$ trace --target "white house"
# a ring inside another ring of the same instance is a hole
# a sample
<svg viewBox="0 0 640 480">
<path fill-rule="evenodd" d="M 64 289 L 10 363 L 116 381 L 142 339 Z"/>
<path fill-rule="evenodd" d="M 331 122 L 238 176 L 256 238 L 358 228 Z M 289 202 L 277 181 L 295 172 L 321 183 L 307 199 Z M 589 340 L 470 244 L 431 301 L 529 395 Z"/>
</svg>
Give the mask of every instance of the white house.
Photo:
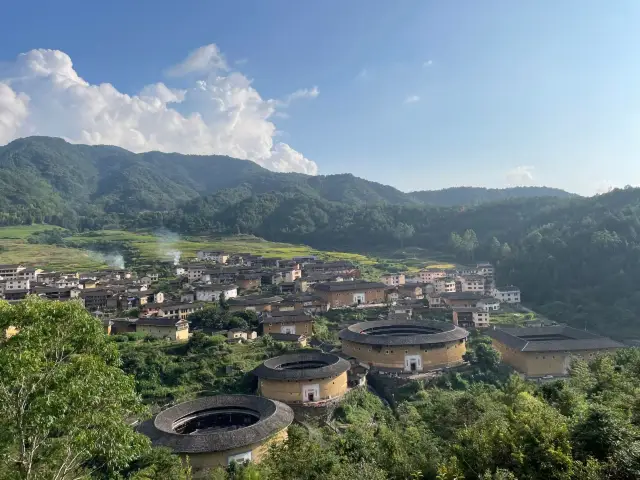
<svg viewBox="0 0 640 480">
<path fill-rule="evenodd" d="M 175 273 L 177 276 L 181 276 L 185 274 L 186 272 L 186 270 L 184 266 L 178 265 L 176 266 L 175 267 Z"/>
<path fill-rule="evenodd" d="M 502 287 L 495 287 L 491 295 L 503 303 L 520 303 L 521 299 L 520 290 L 517 286 L 506 286 Z"/>
<path fill-rule="evenodd" d="M 236 285 L 224 284 L 217 284 L 213 285 L 207 285 L 196 288 L 195 295 L 197 301 L 210 302 L 219 301 L 221 295 L 224 294 L 225 299 L 233 298 L 237 297 L 237 291 L 238 287 Z"/>
<path fill-rule="evenodd" d="M 476 305 L 484 311 L 488 312 L 491 311 L 498 311 L 500 308 L 500 301 L 495 298 L 485 298 L 478 301 Z"/>
<path fill-rule="evenodd" d="M 405 275 L 402 273 L 390 273 L 381 276 L 381 282 L 389 286 L 397 286 L 405 284 Z"/>
<path fill-rule="evenodd" d="M 16 264 L 6 264 L 4 265 L 0 265 L 0 279 L 12 279 L 16 278 L 27 268 L 22 265 Z"/>
<path fill-rule="evenodd" d="M 3 282 L 4 291 L 21 290 L 30 290 L 30 280 L 26 279 L 21 279 L 13 278 Z"/>
</svg>

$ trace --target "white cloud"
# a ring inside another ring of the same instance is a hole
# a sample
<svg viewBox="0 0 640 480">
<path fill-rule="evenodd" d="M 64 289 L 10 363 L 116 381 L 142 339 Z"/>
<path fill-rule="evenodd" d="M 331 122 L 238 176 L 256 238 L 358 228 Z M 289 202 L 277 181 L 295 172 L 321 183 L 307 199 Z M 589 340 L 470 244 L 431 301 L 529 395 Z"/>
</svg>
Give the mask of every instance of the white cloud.
<svg viewBox="0 0 640 480">
<path fill-rule="evenodd" d="M 433 65 L 433 61 L 432 60 L 428 60 L 423 63 L 423 68 L 427 68 L 432 66 Z"/>
<path fill-rule="evenodd" d="M 421 100 L 420 96 L 416 95 L 409 95 L 411 96 L 407 96 L 404 101 L 405 104 L 409 104 L 418 102 Z"/>
<path fill-rule="evenodd" d="M 519 166 L 511 170 L 506 173 L 506 179 L 508 184 L 516 186 L 521 185 L 528 185 L 533 181 L 534 177 L 533 173 L 534 167 L 532 166 Z"/>
<path fill-rule="evenodd" d="M 191 52 L 184 61 L 166 70 L 169 76 L 181 76 L 198 73 L 208 73 L 220 70 L 225 71 L 229 69 L 226 61 L 216 44 L 210 44 L 201 47 Z"/>
<path fill-rule="evenodd" d="M 270 119 L 292 101 L 302 98 L 315 98 L 319 92 L 316 87 L 296 91 L 281 100 L 263 99 L 252 86 L 250 80 L 239 72 L 225 71 L 227 65 L 216 46 L 209 45 L 192 52 L 185 61 L 170 69 L 173 75 L 200 74 L 186 89 L 175 89 L 160 82 L 146 86 L 136 95 L 124 94 L 108 83 L 90 84 L 77 75 L 69 56 L 63 52 L 52 50 L 35 50 L 19 55 L 15 62 L 0 71 L 0 145 L 20 136 L 35 135 L 57 136 L 76 143 L 116 145 L 137 152 L 155 150 L 193 154 L 221 154 L 249 160 L 276 171 L 292 171 L 317 174 L 317 165 L 286 144 L 274 142 L 276 127 Z"/>
<path fill-rule="evenodd" d="M 28 113 L 28 103 L 29 99 L 27 95 L 23 94 L 19 94 L 13 91 L 10 86 L 5 83 L 0 83 L 0 144 L 6 143 L 15 137 L 17 133 L 20 129 Z"/>
<path fill-rule="evenodd" d="M 313 99 L 318 97 L 320 92 L 317 86 L 315 86 L 310 89 L 306 88 L 297 90 L 290 94 L 286 96 L 284 100 L 279 101 L 279 105 L 284 106 L 289 106 L 293 102 L 300 99 Z"/>
</svg>

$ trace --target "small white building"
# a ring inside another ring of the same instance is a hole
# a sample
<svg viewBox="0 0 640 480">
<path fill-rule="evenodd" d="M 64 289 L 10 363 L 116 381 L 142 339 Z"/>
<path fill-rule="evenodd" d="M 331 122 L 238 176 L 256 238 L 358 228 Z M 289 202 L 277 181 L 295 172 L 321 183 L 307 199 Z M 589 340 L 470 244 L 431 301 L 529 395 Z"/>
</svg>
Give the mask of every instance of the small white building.
<svg viewBox="0 0 640 480">
<path fill-rule="evenodd" d="M 521 299 L 520 290 L 517 286 L 506 286 L 502 287 L 495 287 L 491 295 L 503 303 L 520 303 Z"/>
<path fill-rule="evenodd" d="M 389 286 L 397 286 L 405 284 L 405 273 L 388 273 L 390 274 L 385 274 L 381 276 L 381 282 Z"/>
<path fill-rule="evenodd" d="M 185 267 L 181 265 L 177 265 L 176 267 L 175 265 L 175 275 L 180 276 L 186 274 L 186 269 Z"/>
<path fill-rule="evenodd" d="M 195 293 L 196 301 L 209 302 L 219 301 L 222 294 L 226 300 L 228 299 L 237 297 L 237 291 L 238 287 L 236 285 L 226 284 L 216 284 L 212 285 L 208 285 L 197 287 Z"/>
</svg>

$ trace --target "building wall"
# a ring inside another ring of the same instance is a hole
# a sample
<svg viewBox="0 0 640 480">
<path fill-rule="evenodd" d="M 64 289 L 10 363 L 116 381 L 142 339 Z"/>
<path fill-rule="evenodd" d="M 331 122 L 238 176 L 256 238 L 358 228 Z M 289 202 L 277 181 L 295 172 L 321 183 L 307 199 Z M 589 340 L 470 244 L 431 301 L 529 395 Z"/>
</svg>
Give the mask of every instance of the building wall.
<svg viewBox="0 0 640 480">
<path fill-rule="evenodd" d="M 492 344 L 502 355 L 502 361 L 520 372 L 528 376 L 535 377 L 539 377 L 548 375 L 559 376 L 567 375 L 570 364 L 573 358 L 581 357 L 587 360 L 610 350 L 591 350 L 569 351 L 545 352 L 523 352 L 517 349 L 513 349 L 492 338 Z"/>
<path fill-rule="evenodd" d="M 278 444 L 284 442 L 287 437 L 287 430 L 285 429 L 277 433 L 270 438 L 261 443 L 250 445 L 243 447 L 219 452 L 215 452 L 191 454 L 180 454 L 180 458 L 187 459 L 188 457 L 188 462 L 192 469 L 195 478 L 206 478 L 208 474 L 208 470 L 218 467 L 226 467 L 228 464 L 228 460 L 231 456 L 248 452 L 251 452 L 252 460 L 253 463 L 259 463 L 268 452 L 269 448 L 272 444 Z"/>
<path fill-rule="evenodd" d="M 260 379 L 259 384 L 259 393 L 263 396 L 274 400 L 278 400 L 289 404 L 303 403 L 302 388 L 305 385 L 310 385 L 315 384 L 320 386 L 320 397 L 317 401 L 333 399 L 344 395 L 347 391 L 347 371 L 338 376 L 324 379 L 316 379 L 305 381 L 287 381 L 264 379 Z"/>
<path fill-rule="evenodd" d="M 163 326 L 141 325 L 136 325 L 136 331 L 156 338 L 169 338 L 172 340 L 188 340 L 189 331 L 188 326 L 180 328 L 173 326 Z"/>
<path fill-rule="evenodd" d="M 264 323 L 263 328 L 264 334 L 277 333 L 281 333 L 281 325 L 291 325 L 295 326 L 295 334 L 303 334 L 307 336 L 311 336 L 313 332 L 313 321 L 306 321 L 308 322 L 282 323 Z"/>
<path fill-rule="evenodd" d="M 385 291 L 382 287 L 378 289 L 356 290 L 333 292 L 318 290 L 313 293 L 329 302 L 332 307 L 339 307 L 352 306 L 358 302 L 354 302 L 354 295 L 363 294 L 365 301 L 360 303 L 370 304 L 383 303 L 385 302 Z"/>
<path fill-rule="evenodd" d="M 261 280 L 259 279 L 245 279 L 241 280 L 240 279 L 236 280 L 236 282 L 239 287 L 239 288 L 247 290 L 260 287 L 261 285 Z"/>
<path fill-rule="evenodd" d="M 426 371 L 437 368 L 456 365 L 462 362 L 462 357 L 466 351 L 466 345 L 465 341 L 448 344 L 446 347 L 426 350 L 421 350 L 417 345 L 387 346 L 382 346 L 381 351 L 376 351 L 375 347 L 343 340 L 342 343 L 342 352 L 357 359 L 359 362 L 366 363 L 379 368 L 389 369 L 404 370 L 405 366 L 405 355 L 418 355 L 422 358 L 423 371 Z"/>
</svg>

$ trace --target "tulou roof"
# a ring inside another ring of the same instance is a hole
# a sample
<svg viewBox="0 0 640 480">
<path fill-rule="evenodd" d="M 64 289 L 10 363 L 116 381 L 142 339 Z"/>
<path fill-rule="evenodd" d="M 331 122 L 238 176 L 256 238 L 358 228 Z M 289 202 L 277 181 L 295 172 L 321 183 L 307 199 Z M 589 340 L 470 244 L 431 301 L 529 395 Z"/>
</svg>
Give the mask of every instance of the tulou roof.
<svg viewBox="0 0 640 480">
<path fill-rule="evenodd" d="M 362 322 L 354 324 L 340 331 L 339 335 L 340 339 L 362 344 L 391 346 L 396 345 L 422 345 L 452 342 L 465 339 L 468 335 L 467 331 L 451 323 L 429 320 L 424 321 L 412 320 L 403 320 L 399 321 L 389 320 L 377 320 L 379 321 Z"/>
<path fill-rule="evenodd" d="M 253 370 L 253 374 L 259 378 L 277 380 L 307 380 L 334 377 L 346 372 L 350 369 L 350 363 L 346 360 L 336 355 L 317 351 L 304 351 L 301 352 L 283 355 L 269 359 Z"/>
<path fill-rule="evenodd" d="M 593 350 L 622 348 L 623 345 L 609 338 L 567 326 L 547 326 L 549 327 L 503 328 L 493 328 L 486 331 L 488 336 L 511 348 L 526 352 L 568 351 L 583 350 Z"/>
<path fill-rule="evenodd" d="M 179 404 L 161 412 L 154 418 L 140 425 L 139 431 L 149 437 L 155 446 L 161 446 L 170 448 L 176 453 L 200 453 L 225 451 L 262 442 L 289 426 L 293 420 L 293 412 L 290 407 L 280 402 L 261 397 L 249 395 L 219 395 L 205 397 Z M 224 430 L 198 434 L 179 434 L 174 429 L 174 425 L 181 420 L 203 413 L 224 409 L 246 411 L 258 416 L 259 420 L 251 425 L 233 430 Z"/>
<path fill-rule="evenodd" d="M 227 300 L 228 305 L 264 305 L 272 303 L 277 303 L 282 302 L 283 298 L 279 296 L 273 296 L 251 295 L 244 296 L 239 296 Z"/>
</svg>

